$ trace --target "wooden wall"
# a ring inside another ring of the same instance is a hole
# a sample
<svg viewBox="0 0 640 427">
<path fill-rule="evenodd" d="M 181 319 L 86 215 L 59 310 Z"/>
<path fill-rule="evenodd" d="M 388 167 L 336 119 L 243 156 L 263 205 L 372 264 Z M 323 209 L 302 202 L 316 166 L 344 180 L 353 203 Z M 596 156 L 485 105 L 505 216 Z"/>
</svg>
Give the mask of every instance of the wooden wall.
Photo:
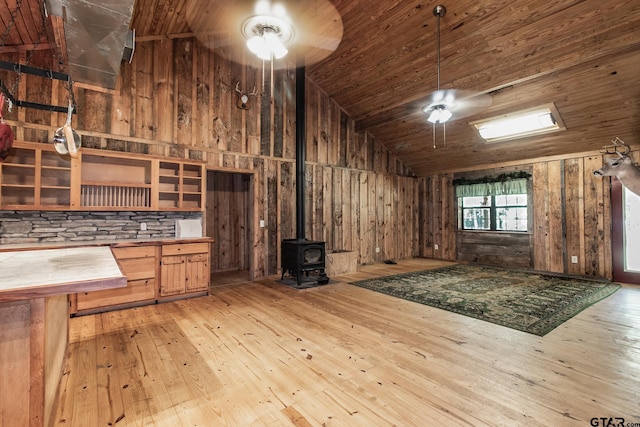
<svg viewBox="0 0 640 427">
<path fill-rule="evenodd" d="M 202 46 L 193 38 L 164 39 L 138 42 L 132 64 L 123 63 L 116 89 L 111 90 L 75 83 L 74 88 L 79 111 L 72 124 L 82 136 L 85 147 L 134 152 L 204 160 L 208 169 L 250 175 L 254 198 L 249 204 L 252 246 L 244 249 L 250 251 L 252 275 L 258 277 L 279 273 L 280 240 L 295 237 L 295 68 L 276 71 L 272 81 L 259 70 L 229 62 Z M 312 82 L 307 78 L 306 191 L 306 238 L 326 240 L 328 250 L 358 250 L 360 263 L 370 263 L 418 255 L 418 181 L 391 153 L 365 133 L 356 133 L 354 120 Z M 15 108 L 5 119 L 15 127 L 17 139 L 49 143 L 55 129 L 65 123 L 65 114 L 35 112 Z M 61 82 L 24 75 L 18 85 L 24 99 L 65 106 L 67 93 Z M 251 91 L 255 85 L 261 95 L 250 98 L 248 110 L 237 108 L 236 82 L 245 91 Z M 226 250 L 224 259 L 216 260 L 222 266 L 233 266 L 235 250 Z M 0 72 L 10 88 L 14 80 L 11 72 Z M 229 236 L 213 245 L 227 245 L 239 236 Z M 236 218 L 225 218 L 225 224 L 234 224 Z M 266 221 L 264 229 L 257 226 L 260 220 Z"/>
<path fill-rule="evenodd" d="M 553 160 L 538 160 L 532 163 L 457 174 L 471 177 L 497 175 L 515 170 L 523 170 L 532 172 L 533 195 L 529 200 L 532 204 L 533 226 L 530 234 L 506 237 L 503 233 L 470 233 L 457 231 L 457 216 L 452 183 L 453 175 L 445 174 L 419 179 L 420 195 L 420 255 L 451 260 L 462 260 L 499 265 L 532 268 L 536 270 L 598 278 L 612 279 L 610 191 L 610 179 L 593 176 L 592 172 L 603 165 L 603 156 L 597 152 L 586 156 Z M 571 256 L 578 256 L 578 263 L 571 263 Z"/>
<path fill-rule="evenodd" d="M 250 266 L 249 252 L 251 247 L 250 235 L 252 226 L 249 222 L 250 217 L 249 212 L 251 189 L 250 183 L 252 176 L 245 174 L 209 171 L 207 176 L 206 217 L 206 235 L 213 238 L 215 242 L 215 249 L 211 254 L 211 272 L 249 270 Z"/>
<path fill-rule="evenodd" d="M 252 276 L 260 277 L 279 273 L 281 240 L 295 237 L 295 69 L 276 70 L 272 81 L 259 70 L 232 63 L 214 54 L 190 37 L 138 42 L 132 64 L 123 63 L 115 91 L 78 84 L 74 87 L 79 110 L 72 123 L 83 137 L 83 146 L 205 160 L 209 169 L 250 175 L 253 198 L 249 204 L 250 242 L 249 253 Z M 326 241 L 328 250 L 357 250 L 360 264 L 418 256 L 457 260 L 459 252 L 452 172 L 417 178 L 386 149 L 365 132 L 355 132 L 355 122 L 311 80 L 307 79 L 306 187 L 306 238 Z M 543 160 L 508 167 L 531 169 L 533 184 L 533 228 L 529 239 L 531 254 L 528 264 L 539 270 L 611 278 L 611 249 L 609 180 L 595 177 L 590 173 L 602 164 L 602 155 L 596 154 L 570 158 Z M 49 142 L 55 129 L 64 123 L 64 115 L 16 109 L 5 118 L 16 129 L 16 139 Z M 25 75 L 18 86 L 22 99 L 65 105 L 67 93 L 61 82 Z M 238 109 L 235 88 L 237 81 L 245 92 L 256 86 L 261 95 L 250 98 L 248 110 Z M 233 266 L 238 252 L 230 250 L 218 261 L 220 266 Z M 0 72 L 10 88 L 15 79 L 10 72 Z M 507 258 L 492 257 L 497 264 L 511 265 Z M 577 265 L 569 262 L 572 255 L 579 257 Z M 224 222 L 232 225 L 237 218 L 226 218 Z M 265 228 L 258 227 L 260 219 L 265 221 Z M 464 253 L 474 250 L 468 244 Z M 230 244 L 221 240 L 216 245 Z"/>
<path fill-rule="evenodd" d="M 558 272 L 594 277 L 611 278 L 612 272 L 610 189 L 610 179 L 593 176 L 592 172 L 602 166 L 603 160 L 601 154 L 585 157 L 537 163 L 533 165 L 534 193 L 534 267 L 539 270 Z M 571 256 L 578 256 L 578 264 L 571 263 Z"/>
</svg>

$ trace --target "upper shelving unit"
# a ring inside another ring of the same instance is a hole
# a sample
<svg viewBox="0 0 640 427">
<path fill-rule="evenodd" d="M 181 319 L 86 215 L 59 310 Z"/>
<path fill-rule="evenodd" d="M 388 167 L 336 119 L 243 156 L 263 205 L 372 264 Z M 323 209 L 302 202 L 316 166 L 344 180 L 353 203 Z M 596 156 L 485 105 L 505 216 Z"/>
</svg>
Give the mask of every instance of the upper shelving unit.
<svg viewBox="0 0 640 427">
<path fill-rule="evenodd" d="M 180 162 L 159 161 L 159 192 L 158 201 L 160 209 L 179 210 L 199 210 L 203 203 L 203 199 L 204 165 L 198 164 L 192 164 Z"/>
<path fill-rule="evenodd" d="M 59 156 L 54 149 L 43 144 L 35 144 L 30 148 L 14 148 L 9 155 L 0 165 L 0 203 L 3 209 L 60 209 L 69 207 L 71 198 L 71 170 L 70 163 Z"/>
<path fill-rule="evenodd" d="M 90 154 L 83 153 L 81 157 L 81 183 L 80 206 L 85 207 L 108 209 L 150 209 L 152 205 L 151 200 L 152 174 L 152 160 L 124 157 L 110 153 Z"/>
<path fill-rule="evenodd" d="M 205 167 L 203 162 L 169 159 L 135 154 L 83 148 L 76 159 L 64 159 L 50 145 L 38 143 L 15 142 L 10 154 L 0 165 L 0 209 L 11 210 L 153 210 L 201 211 L 204 205 L 204 187 Z"/>
</svg>

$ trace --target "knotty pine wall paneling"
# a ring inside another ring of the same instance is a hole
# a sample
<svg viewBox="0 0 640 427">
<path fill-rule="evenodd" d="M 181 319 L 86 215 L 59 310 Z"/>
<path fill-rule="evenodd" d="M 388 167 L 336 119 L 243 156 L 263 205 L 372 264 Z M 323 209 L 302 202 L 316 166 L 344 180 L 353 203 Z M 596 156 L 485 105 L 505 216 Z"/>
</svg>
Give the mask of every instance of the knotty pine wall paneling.
<svg viewBox="0 0 640 427">
<path fill-rule="evenodd" d="M 131 64 L 123 62 L 115 90 L 108 90 L 84 84 L 74 85 L 79 110 L 72 123 L 83 138 L 83 146 L 205 160 L 208 169 L 250 174 L 254 198 L 249 204 L 251 242 L 250 253 L 252 275 L 257 278 L 280 273 L 280 240 L 295 237 L 295 71 L 294 67 L 274 72 L 272 88 L 270 75 L 264 76 L 261 70 L 232 63 L 203 46 L 193 37 L 139 41 Z M 450 174 L 417 179 L 388 149 L 365 132 L 355 132 L 355 121 L 314 82 L 307 78 L 306 191 L 306 238 L 326 241 L 328 250 L 357 250 L 359 262 L 364 264 L 419 255 L 455 260 L 455 223 Z M 6 118 L 18 129 L 16 134 L 38 142 L 49 143 L 55 129 L 64 123 L 64 114 L 43 115 L 19 110 Z M 19 92 L 32 94 L 39 102 L 64 101 L 64 88 L 56 83 L 45 82 L 39 86 L 25 77 L 20 83 Z M 235 85 L 239 80 L 241 91 L 250 92 L 255 85 L 259 95 L 249 99 L 249 109 L 238 109 Z M 225 266 L 241 265 L 230 259 L 224 259 Z M 224 218 L 224 223 L 237 224 L 236 218 Z M 238 236 L 230 236 L 227 245 L 238 240 Z M 439 243 L 438 253 L 433 253 L 433 243 Z M 260 219 L 265 221 L 265 228 L 258 227 Z"/>
<path fill-rule="evenodd" d="M 419 228 L 420 239 L 417 245 L 422 256 L 446 259 L 488 263 L 496 265 L 530 267 L 542 271 L 608 279 L 612 278 L 610 191 L 609 178 L 594 177 L 592 171 L 603 166 L 603 155 L 593 155 L 547 161 L 541 160 L 534 163 L 511 166 L 505 171 L 523 170 L 532 172 L 532 227 L 530 235 L 506 236 L 501 233 L 469 233 L 458 231 L 452 177 L 445 174 L 420 179 L 419 190 L 420 207 Z M 490 169 L 464 174 L 469 177 L 496 175 L 506 170 L 500 169 Z M 570 260 L 575 255 L 579 261 L 575 264 Z M 435 251 L 434 244 L 439 244 L 439 249 Z M 513 258 L 519 252 L 521 257 Z"/>
<path fill-rule="evenodd" d="M 216 251 L 212 251 L 211 258 L 212 271 L 248 270 L 250 265 L 248 256 L 250 252 L 248 245 L 251 226 L 249 222 L 251 185 L 252 174 L 231 173 L 210 171 L 207 177 L 207 214 L 211 213 L 207 226 L 206 235 L 212 237 L 216 243 Z"/>
<path fill-rule="evenodd" d="M 610 233 L 610 215 L 608 207 L 605 214 L 604 207 L 609 204 L 609 195 L 603 192 L 604 181 L 592 175 L 592 171 L 601 166 L 601 161 L 587 161 L 585 167 L 585 158 L 570 159 L 537 163 L 533 165 L 534 203 L 534 269 L 545 271 L 607 278 L 611 278 L 610 253 L 611 238 Z M 575 265 L 571 261 L 571 256 L 577 256 L 579 262 Z"/>
<path fill-rule="evenodd" d="M 112 112 L 112 121 L 114 112 L 117 118 L 117 123 L 112 123 L 112 134 L 126 136 L 136 135 L 145 140 L 153 140 L 155 132 L 154 107 L 155 100 L 154 91 L 154 46 L 154 42 L 136 43 L 134 59 L 131 64 L 122 64 L 120 70 L 121 74 L 117 80 L 116 87 L 118 94 L 115 102 L 117 106 Z M 131 76 L 131 84 L 127 83 L 127 77 Z M 132 109 L 126 108 L 132 103 Z"/>
<path fill-rule="evenodd" d="M 153 139 L 170 142 L 174 142 L 174 133 L 173 129 L 178 126 L 177 107 L 177 103 L 174 98 L 174 71 L 173 67 L 175 63 L 174 58 L 175 53 L 174 48 L 177 42 L 169 39 L 162 39 L 154 42 L 153 71 L 153 109 L 154 127 Z M 185 75 L 180 78 L 190 78 L 192 75 Z"/>
<path fill-rule="evenodd" d="M 584 261 L 585 263 L 584 249 L 585 247 L 584 218 L 584 184 L 583 179 L 584 175 L 582 159 L 575 159 L 570 159 L 564 160 L 563 192 L 564 202 L 564 230 L 566 238 L 563 250 L 563 262 L 566 267 L 566 272 L 570 274 L 581 275 L 585 270 Z M 576 256 L 578 262 L 573 264 L 572 256 Z"/>
<path fill-rule="evenodd" d="M 250 257 L 254 278 L 278 273 L 280 260 L 279 240 L 295 236 L 295 68 L 273 72 L 273 99 L 270 76 L 259 70 L 227 61 L 192 38 L 162 39 L 138 42 L 132 64 L 123 63 L 115 91 L 82 84 L 74 85 L 79 113 L 73 117 L 74 126 L 84 139 L 82 146 L 206 160 L 208 168 L 250 172 L 255 197 L 249 205 L 252 220 Z M 307 82 L 307 110 L 306 237 L 327 241 L 327 249 L 357 250 L 360 264 L 417 255 L 455 261 L 457 255 L 455 202 L 451 184 L 453 173 L 417 178 L 391 153 L 366 132 L 355 132 L 355 123 L 338 104 L 308 78 Z M 590 174 L 603 163 L 602 155 L 536 162 L 525 166 L 533 172 L 533 205 L 532 256 L 535 269 L 597 277 L 611 277 L 611 257 L 609 181 Z M 16 138 L 49 143 L 55 130 L 64 123 L 65 114 L 16 109 L 4 117 L 16 130 Z M 20 98 L 45 103 L 64 104 L 67 95 L 63 84 L 24 75 L 18 87 Z M 242 91 L 250 92 L 255 85 L 260 95 L 250 98 L 248 110 L 238 109 L 235 85 L 239 80 Z M 12 72 L 1 71 L 2 80 L 13 83 Z M 577 264 L 570 263 L 571 255 L 579 256 Z M 261 218 L 266 228 L 256 226 Z"/>
<path fill-rule="evenodd" d="M 455 233 L 457 224 L 454 195 L 452 183 L 453 174 L 442 174 L 421 178 L 419 195 L 421 199 L 419 205 L 418 227 L 420 231 L 420 238 L 416 243 L 419 247 L 420 256 L 431 257 L 446 260 L 456 260 L 456 238 Z"/>
<path fill-rule="evenodd" d="M 584 234 L 584 255 L 584 274 L 588 276 L 611 278 L 613 274 L 612 270 L 611 227 L 612 222 L 611 213 L 610 186 L 610 179 L 594 177 L 592 172 L 600 168 L 604 161 L 603 156 L 597 155 L 583 158 L 584 164 Z M 637 161 L 639 156 L 634 156 Z"/>
</svg>

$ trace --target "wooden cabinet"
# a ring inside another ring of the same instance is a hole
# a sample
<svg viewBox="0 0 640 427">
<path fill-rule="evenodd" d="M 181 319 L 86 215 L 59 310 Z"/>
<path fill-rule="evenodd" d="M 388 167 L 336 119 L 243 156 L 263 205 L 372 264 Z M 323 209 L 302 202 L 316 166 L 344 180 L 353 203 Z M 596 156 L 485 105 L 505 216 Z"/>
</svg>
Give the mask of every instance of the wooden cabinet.
<svg viewBox="0 0 640 427">
<path fill-rule="evenodd" d="M 71 315 L 80 315 L 140 305 L 178 298 L 206 295 L 209 289 L 210 277 L 210 239 L 203 238 L 195 241 L 190 240 L 172 241 L 153 241 L 138 245 L 137 243 L 115 243 L 111 250 L 122 272 L 127 277 L 127 286 L 121 288 L 78 293 L 70 295 Z"/>
<path fill-rule="evenodd" d="M 52 146 L 41 144 L 29 144 L 23 147 L 11 150 L 9 155 L 0 165 L 0 208 L 5 209 L 63 209 L 68 209 L 71 204 L 71 194 L 72 184 L 71 163 L 58 155 Z"/>
<path fill-rule="evenodd" d="M 204 195 L 203 188 L 204 178 L 205 172 L 204 165 L 179 162 L 159 161 L 158 179 L 159 183 L 158 194 L 158 207 L 162 210 L 190 210 L 194 209 L 199 210 L 203 205 L 203 199 Z"/>
<path fill-rule="evenodd" d="M 200 292 L 207 292 L 209 287 L 210 278 L 209 257 L 209 243 L 191 243 L 187 244 L 167 244 L 162 246 L 161 255 L 160 297 L 165 297 Z"/>
<path fill-rule="evenodd" d="M 127 278 L 127 287 L 80 293 L 76 294 L 76 300 L 74 313 L 90 311 L 124 305 L 133 305 L 145 302 L 150 302 L 156 300 L 156 256 L 157 246 L 135 246 L 131 247 L 116 247 L 111 249 L 123 273 Z"/>
<path fill-rule="evenodd" d="M 153 162 L 149 159 L 124 157 L 113 153 L 104 152 L 100 153 L 82 153 L 80 164 L 81 175 L 80 206 L 84 208 L 97 208 L 109 210 L 128 209 L 148 209 L 152 208 L 151 192 L 152 188 L 152 172 Z"/>
<path fill-rule="evenodd" d="M 82 148 L 75 159 L 61 157 L 50 144 L 15 142 L 10 154 L 0 165 L 0 209 L 13 210 L 105 210 L 200 211 L 204 209 L 206 167 L 203 162 L 172 159 L 128 153 Z"/>
</svg>

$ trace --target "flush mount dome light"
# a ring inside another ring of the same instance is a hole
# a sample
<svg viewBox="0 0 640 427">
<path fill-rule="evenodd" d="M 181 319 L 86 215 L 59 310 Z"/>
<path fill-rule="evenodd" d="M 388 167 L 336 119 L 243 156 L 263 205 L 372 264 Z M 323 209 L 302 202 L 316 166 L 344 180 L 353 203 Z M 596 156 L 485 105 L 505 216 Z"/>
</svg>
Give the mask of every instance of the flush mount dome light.
<svg viewBox="0 0 640 427">
<path fill-rule="evenodd" d="M 247 48 L 260 58 L 266 60 L 270 60 L 273 58 L 279 59 L 285 56 L 288 52 L 286 45 L 290 43 L 294 37 L 294 32 L 293 28 L 286 18 L 272 15 L 257 15 L 249 18 L 245 21 L 242 27 L 243 36 L 247 39 Z"/>
</svg>

